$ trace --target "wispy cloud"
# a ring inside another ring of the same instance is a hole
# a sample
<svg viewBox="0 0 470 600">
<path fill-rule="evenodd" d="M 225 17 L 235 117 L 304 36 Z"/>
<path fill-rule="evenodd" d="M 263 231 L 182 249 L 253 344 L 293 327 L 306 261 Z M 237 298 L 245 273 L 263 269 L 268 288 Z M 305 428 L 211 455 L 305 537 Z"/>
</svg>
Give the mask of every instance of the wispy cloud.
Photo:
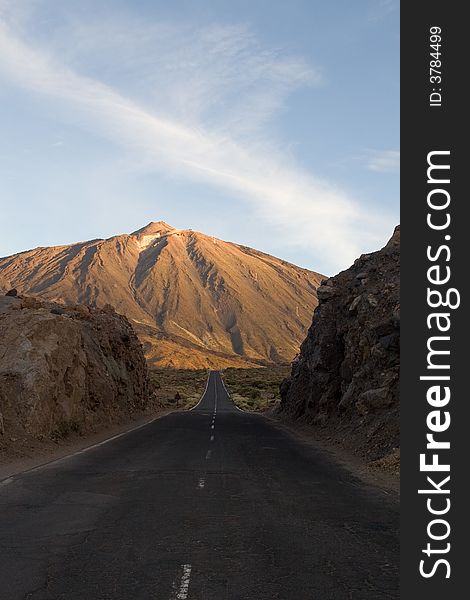
<svg viewBox="0 0 470 600">
<path fill-rule="evenodd" d="M 383 150 L 379 151 L 374 151 L 370 153 L 369 159 L 367 165 L 368 169 L 377 172 L 387 173 L 398 172 L 400 165 L 400 152 L 396 150 Z"/>
<path fill-rule="evenodd" d="M 319 83 L 321 79 L 319 71 L 292 57 L 286 57 L 279 51 L 264 51 L 248 28 L 215 26 L 201 31 L 187 29 L 183 35 L 170 25 L 144 29 L 140 37 L 133 31 L 133 44 L 125 47 L 130 34 L 116 28 L 106 36 L 91 26 L 75 25 L 70 35 L 82 37 L 83 43 L 70 45 L 81 49 L 82 55 L 76 57 L 56 40 L 56 45 L 45 47 L 25 41 L 9 23 L 0 21 L 0 72 L 12 82 L 29 92 L 46 96 L 66 109 L 75 123 L 114 142 L 124 148 L 140 166 L 217 186 L 248 203 L 262 221 L 273 225 L 290 243 L 315 250 L 333 270 L 346 266 L 365 248 L 372 249 L 382 242 L 388 233 L 389 224 L 385 218 L 368 214 L 348 193 L 300 168 L 263 129 L 262 125 L 283 107 L 287 95 L 301 85 Z M 99 63 L 98 45 L 107 57 L 115 53 L 116 62 L 106 63 L 105 76 L 97 77 L 86 73 L 86 52 L 91 52 Z M 132 97 L 113 82 L 113 67 L 130 78 L 135 77 Z M 368 167 L 374 170 L 387 170 L 396 159 L 393 154 L 372 158 Z M 138 39 L 144 44 L 156 39 L 161 50 L 156 59 L 144 59 Z M 119 53 L 114 45 L 121 44 Z"/>
<path fill-rule="evenodd" d="M 245 133 L 252 133 L 268 122 L 285 104 L 286 98 L 298 88 L 322 84 L 322 70 L 309 64 L 300 57 L 288 55 L 281 49 L 265 49 L 247 25 L 228 25 L 212 24 L 202 28 L 187 24 L 161 23 L 144 23 L 136 19 L 115 17 L 104 22 L 86 23 L 74 21 L 67 23 L 66 30 L 56 42 L 56 50 L 71 63 L 84 69 L 91 63 L 107 77 L 107 82 L 113 85 L 125 82 L 127 92 L 131 88 L 134 99 L 153 110 L 157 107 L 159 114 L 167 114 L 183 123 L 203 125 L 238 137 Z"/>
<path fill-rule="evenodd" d="M 374 21 L 380 21 L 388 17 L 392 13 L 399 9 L 399 0 L 372 0 L 369 20 Z"/>
</svg>

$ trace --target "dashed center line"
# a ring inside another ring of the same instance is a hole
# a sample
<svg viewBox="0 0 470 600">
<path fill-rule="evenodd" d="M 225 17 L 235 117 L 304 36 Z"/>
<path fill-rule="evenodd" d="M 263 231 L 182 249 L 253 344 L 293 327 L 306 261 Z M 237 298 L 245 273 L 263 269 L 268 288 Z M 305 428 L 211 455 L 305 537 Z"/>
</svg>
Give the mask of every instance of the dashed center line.
<svg viewBox="0 0 470 600">
<path fill-rule="evenodd" d="M 183 569 L 183 573 L 181 579 L 180 585 L 177 593 L 175 597 L 176 600 L 186 600 L 188 596 L 191 572 L 192 568 L 191 564 L 182 565 Z"/>
<path fill-rule="evenodd" d="M 215 430 L 215 424 L 217 412 L 217 399 L 218 401 L 217 392 L 217 386 L 214 380 L 214 410 L 212 415 L 211 426 L 211 430 Z M 197 488 L 202 490 L 205 486 L 205 477 L 200 477 Z M 212 450 L 208 450 L 205 457 L 206 461 L 210 459 L 212 454 Z M 213 433 L 210 437 L 210 442 L 214 442 L 214 436 Z M 177 596 L 178 599 L 181 596 Z"/>
</svg>

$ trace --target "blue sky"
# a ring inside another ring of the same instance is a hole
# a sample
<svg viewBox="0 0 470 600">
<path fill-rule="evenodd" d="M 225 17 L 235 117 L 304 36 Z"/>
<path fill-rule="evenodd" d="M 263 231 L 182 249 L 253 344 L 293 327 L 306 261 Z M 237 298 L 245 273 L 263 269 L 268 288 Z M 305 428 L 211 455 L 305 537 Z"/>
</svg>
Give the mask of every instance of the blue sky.
<svg viewBox="0 0 470 600">
<path fill-rule="evenodd" d="M 358 254 L 380 248 L 387 240 L 399 218 L 399 0 L 286 0 L 202 0 L 198 1 L 120 0 L 0 0 L 0 256 L 34 247 L 60 244 L 129 232 L 151 221 L 164 220 L 178 228 L 190 228 L 262 250 L 329 275 L 349 266 Z"/>
</svg>

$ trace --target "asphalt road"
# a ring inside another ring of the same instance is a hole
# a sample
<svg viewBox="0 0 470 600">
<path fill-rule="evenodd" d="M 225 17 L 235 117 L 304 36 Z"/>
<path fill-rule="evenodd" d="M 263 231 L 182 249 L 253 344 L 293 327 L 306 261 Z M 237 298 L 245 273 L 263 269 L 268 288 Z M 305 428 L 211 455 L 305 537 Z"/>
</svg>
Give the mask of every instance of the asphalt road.
<svg viewBox="0 0 470 600">
<path fill-rule="evenodd" d="M 320 451 L 303 442 L 262 416 L 241 412 L 233 406 L 217 372 L 211 372 L 203 399 L 193 411 L 170 414 L 109 442 L 31 472 L 20 474 L 0 484 L 0 599 L 5 600 L 95 600 L 325 600 L 398 598 L 398 509 L 384 493 L 359 482 Z"/>
</svg>

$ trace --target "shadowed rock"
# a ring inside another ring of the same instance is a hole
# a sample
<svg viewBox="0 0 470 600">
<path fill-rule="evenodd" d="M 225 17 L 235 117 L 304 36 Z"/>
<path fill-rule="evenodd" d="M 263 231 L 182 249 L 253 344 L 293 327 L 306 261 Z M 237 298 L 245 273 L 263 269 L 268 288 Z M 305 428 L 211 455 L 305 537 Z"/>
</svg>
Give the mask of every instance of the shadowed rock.
<svg viewBox="0 0 470 600">
<path fill-rule="evenodd" d="M 99 310 L 81 306 L 69 307 L 26 297 L 14 297 L 10 296 L 0 297 L 0 435 L 0 445 L 6 445 L 19 434 L 50 437 L 64 437 L 71 432 L 79 433 L 124 419 L 144 410 L 151 399 L 151 389 L 142 348 L 129 322 L 110 308 Z"/>
<path fill-rule="evenodd" d="M 380 458 L 399 446 L 399 394 L 400 282 L 399 277 L 400 255 L 400 230 L 398 226 L 388 244 L 380 251 L 364 255 L 357 259 L 351 268 L 324 282 L 318 289 L 319 304 L 315 311 L 312 324 L 292 369 L 291 375 L 281 386 L 281 412 L 295 418 L 303 418 L 329 430 L 333 438 L 360 451 L 373 459 Z"/>
</svg>

